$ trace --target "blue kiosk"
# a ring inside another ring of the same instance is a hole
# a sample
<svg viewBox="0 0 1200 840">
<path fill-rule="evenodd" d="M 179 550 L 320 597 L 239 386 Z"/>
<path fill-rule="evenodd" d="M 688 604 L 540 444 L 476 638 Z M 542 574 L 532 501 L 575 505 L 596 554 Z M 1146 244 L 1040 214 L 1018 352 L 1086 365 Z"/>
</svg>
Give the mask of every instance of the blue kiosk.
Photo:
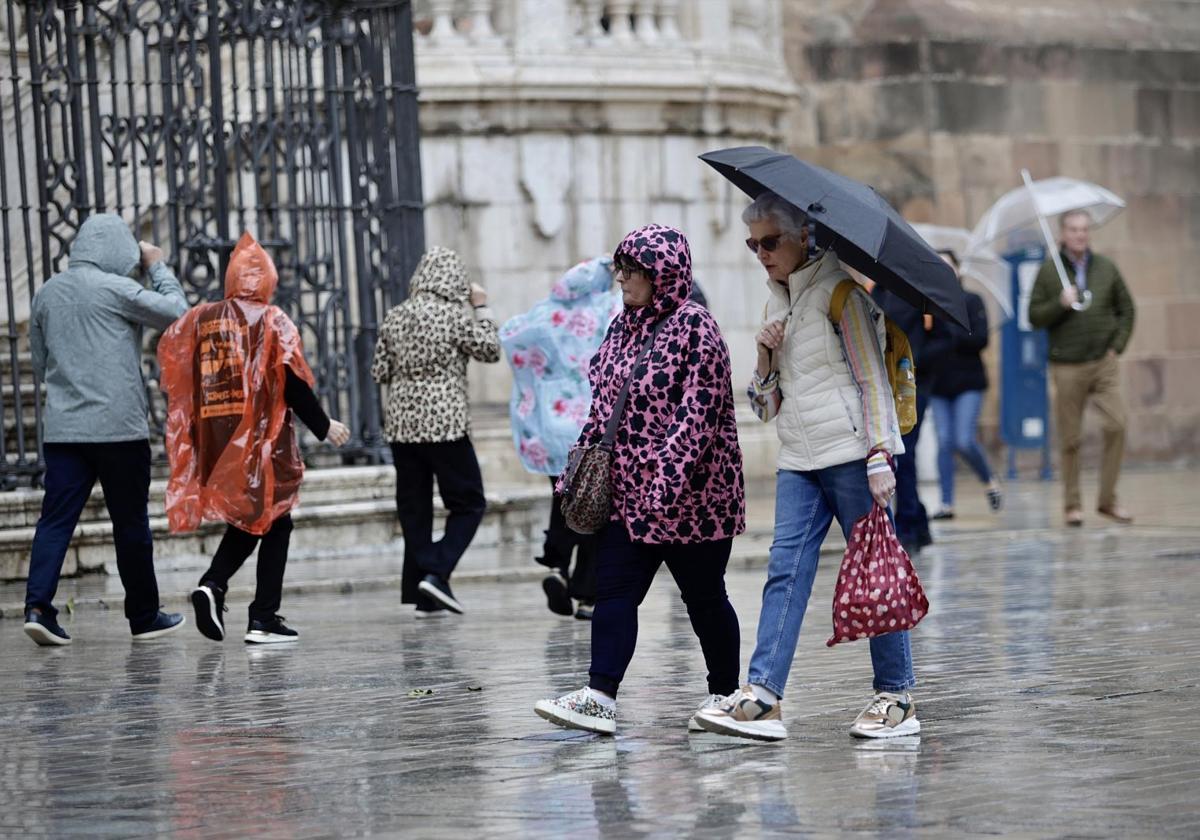
<svg viewBox="0 0 1200 840">
<path fill-rule="evenodd" d="M 1005 323 L 1002 330 L 1001 359 L 1000 427 L 1002 440 L 1008 447 L 1008 479 L 1017 479 L 1017 450 L 1022 449 L 1042 449 L 1041 479 L 1046 480 L 1053 478 L 1050 448 L 1050 414 L 1047 359 L 1048 339 L 1044 330 L 1035 330 L 1028 321 L 1028 307 L 1035 279 L 1046 257 L 1045 247 L 1038 241 L 1008 252 L 1003 258 L 1010 267 L 1010 285 L 1014 316 Z"/>
</svg>

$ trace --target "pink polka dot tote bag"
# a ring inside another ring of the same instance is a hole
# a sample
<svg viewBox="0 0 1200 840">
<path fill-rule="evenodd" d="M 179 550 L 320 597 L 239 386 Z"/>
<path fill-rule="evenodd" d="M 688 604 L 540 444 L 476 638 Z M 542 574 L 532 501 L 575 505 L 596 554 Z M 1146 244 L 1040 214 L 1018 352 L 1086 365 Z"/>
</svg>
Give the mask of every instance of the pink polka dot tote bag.
<svg viewBox="0 0 1200 840">
<path fill-rule="evenodd" d="M 907 552 L 902 548 L 885 509 L 875 504 L 871 512 L 856 522 L 851 532 L 840 569 L 833 602 L 833 634 L 827 641 L 827 646 L 913 629 L 929 611 L 929 604 Z"/>
</svg>

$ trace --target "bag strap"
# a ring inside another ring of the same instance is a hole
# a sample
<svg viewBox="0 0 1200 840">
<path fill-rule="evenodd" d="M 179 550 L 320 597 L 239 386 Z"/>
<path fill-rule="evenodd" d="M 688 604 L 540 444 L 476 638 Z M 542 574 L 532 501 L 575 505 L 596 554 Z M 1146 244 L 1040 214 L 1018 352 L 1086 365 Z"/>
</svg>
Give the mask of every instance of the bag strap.
<svg viewBox="0 0 1200 840">
<path fill-rule="evenodd" d="M 858 285 L 855 280 L 847 278 L 839 282 L 832 293 L 828 315 L 835 328 L 840 325 L 845 305 L 850 295 Z"/>
<path fill-rule="evenodd" d="M 636 361 L 620 392 L 607 425 L 606 431 L 601 443 L 603 448 L 612 448 L 627 402 L 634 374 L 639 366 L 643 363 L 648 355 L 657 336 L 669 318 L 669 315 L 663 317 L 653 328 L 642 346 Z"/>
</svg>

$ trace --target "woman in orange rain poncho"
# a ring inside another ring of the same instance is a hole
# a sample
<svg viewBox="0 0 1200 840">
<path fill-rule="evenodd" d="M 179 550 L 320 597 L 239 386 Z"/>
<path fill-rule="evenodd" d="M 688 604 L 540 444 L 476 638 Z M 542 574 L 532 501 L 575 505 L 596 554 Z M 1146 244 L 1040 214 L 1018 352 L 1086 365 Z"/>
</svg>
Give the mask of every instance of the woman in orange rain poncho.
<svg viewBox="0 0 1200 840">
<path fill-rule="evenodd" d="M 162 385 L 168 400 L 166 439 L 171 471 L 166 494 L 167 517 L 172 532 L 194 531 L 203 521 L 224 521 L 229 525 L 210 566 L 191 596 L 199 630 L 214 641 L 224 640 L 224 600 L 229 580 L 259 544 L 256 596 L 250 607 L 246 643 L 287 642 L 299 637 L 278 615 L 292 523 L 290 512 L 296 505 L 304 468 L 295 437 L 294 414 L 319 438 L 340 446 L 350 437 L 345 425 L 329 419 L 312 390 L 314 376 L 303 356 L 299 331 L 283 311 L 270 303 L 279 279 L 270 256 L 248 232 L 234 250 L 226 275 L 225 300 L 194 307 L 163 334 L 158 348 Z"/>
</svg>

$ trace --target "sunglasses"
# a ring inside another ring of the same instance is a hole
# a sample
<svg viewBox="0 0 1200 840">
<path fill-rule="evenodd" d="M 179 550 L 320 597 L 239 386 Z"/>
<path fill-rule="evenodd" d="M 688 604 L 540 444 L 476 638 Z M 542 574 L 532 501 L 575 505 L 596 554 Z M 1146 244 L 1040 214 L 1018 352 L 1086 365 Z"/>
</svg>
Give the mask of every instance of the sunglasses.
<svg viewBox="0 0 1200 840">
<path fill-rule="evenodd" d="M 753 253 L 757 254 L 760 248 L 768 252 L 774 252 L 778 247 L 783 239 L 782 235 L 771 235 L 761 239 L 749 238 L 745 240 L 746 245 Z"/>
<path fill-rule="evenodd" d="M 649 277 L 653 277 L 655 272 L 629 259 L 620 259 L 615 262 L 616 269 L 627 277 L 640 273 Z"/>
</svg>

